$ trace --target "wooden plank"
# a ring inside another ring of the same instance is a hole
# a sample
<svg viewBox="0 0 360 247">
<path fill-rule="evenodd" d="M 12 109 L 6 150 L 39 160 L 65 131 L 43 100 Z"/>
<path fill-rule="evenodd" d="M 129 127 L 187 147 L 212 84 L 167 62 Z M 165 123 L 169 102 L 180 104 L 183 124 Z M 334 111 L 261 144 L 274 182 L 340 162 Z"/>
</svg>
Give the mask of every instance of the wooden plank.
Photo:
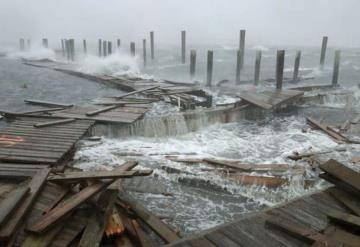
<svg viewBox="0 0 360 247">
<path fill-rule="evenodd" d="M 120 106 L 118 105 L 114 106 L 110 106 L 99 109 L 85 113 L 86 116 L 94 116 L 100 113 L 101 113 L 112 110 Z"/>
<path fill-rule="evenodd" d="M 22 201 L 24 197 L 28 192 L 30 188 L 26 185 L 23 185 L 12 191 L 8 193 L 6 198 L 0 202 L 0 209 L 1 207 L 0 216 L 0 226 L 4 224 L 9 218 L 14 210 L 18 207 L 20 202 Z"/>
<path fill-rule="evenodd" d="M 132 95 L 143 92 L 154 89 L 160 87 L 158 86 L 151 86 L 153 87 L 149 87 L 147 88 L 141 89 L 127 93 L 124 94 L 119 96 L 113 97 L 118 99 L 122 98 Z"/>
<path fill-rule="evenodd" d="M 137 221 L 138 220 L 131 220 L 131 222 L 132 224 L 139 241 L 141 246 L 146 247 L 154 247 L 158 245 L 142 230 L 142 229 Z"/>
<path fill-rule="evenodd" d="M 72 104 L 64 104 L 55 102 L 45 101 L 37 100 L 27 99 L 23 101 L 29 104 L 40 105 L 54 107 L 71 107 L 74 105 Z"/>
<path fill-rule="evenodd" d="M 64 124 L 69 123 L 76 121 L 76 119 L 73 119 L 69 118 L 71 119 L 67 119 L 61 120 L 53 121 L 42 123 L 38 123 L 34 124 L 34 127 L 39 128 L 51 126 Z"/>
<path fill-rule="evenodd" d="M 341 212 L 339 211 L 329 211 L 331 212 L 327 212 L 328 218 L 335 222 L 346 225 L 350 226 L 353 229 L 358 229 L 360 226 L 360 217 L 350 214 Z"/>
<path fill-rule="evenodd" d="M 341 229 L 337 227 L 331 226 L 327 227 L 324 232 L 325 235 L 338 241 L 345 244 L 346 247 L 346 245 L 353 246 L 359 246 L 360 240 L 360 236 L 355 235 Z"/>
<path fill-rule="evenodd" d="M 67 222 L 61 222 L 61 224 L 56 225 L 56 226 L 45 233 L 40 235 L 35 235 L 33 234 L 29 235 L 21 245 L 21 247 L 44 247 L 51 246 L 51 244 L 53 240 L 56 236 L 59 233 L 66 223 Z"/>
<path fill-rule="evenodd" d="M 239 243 L 234 242 L 234 241 L 222 233 L 217 231 L 214 231 L 204 235 L 205 238 L 217 246 L 236 247 L 240 246 L 239 245 Z M 182 246 L 180 245 L 174 245 L 177 246 Z"/>
<path fill-rule="evenodd" d="M 77 245 L 80 247 L 95 247 L 100 246 L 103 236 L 106 225 L 111 214 L 113 212 L 114 204 L 117 194 L 117 190 L 107 190 L 101 195 L 98 201 L 98 207 L 104 211 L 95 210 L 97 211 L 91 215 L 83 234 L 79 244 Z"/>
<path fill-rule="evenodd" d="M 243 100 L 250 103 L 255 105 L 261 108 L 268 110 L 272 108 L 273 107 L 272 105 L 267 103 L 261 99 L 259 95 L 255 95 L 251 93 L 248 93 L 242 92 L 240 96 L 239 97 Z"/>
<path fill-rule="evenodd" d="M 345 206 L 352 212 L 359 216 L 360 216 L 360 201 L 358 198 L 354 197 L 345 191 L 340 190 L 334 187 L 328 190 L 331 195 Z"/>
<path fill-rule="evenodd" d="M 231 173 L 227 174 L 223 174 L 224 177 L 231 180 L 238 182 L 241 184 L 246 185 L 254 185 L 265 186 L 273 188 L 279 187 L 283 185 L 287 184 L 290 182 L 286 179 L 284 179 L 279 177 L 261 176 L 254 175 L 238 174 Z"/>
<path fill-rule="evenodd" d="M 357 191 L 357 193 L 360 193 L 360 173 L 357 172 L 347 167 L 335 160 L 331 159 L 325 163 L 320 165 L 319 168 L 325 172 L 329 174 L 339 180 L 353 188 L 353 189 Z"/>
<path fill-rule="evenodd" d="M 44 183 L 50 171 L 50 169 L 49 168 L 45 168 L 40 170 L 39 171 L 32 179 L 29 184 L 30 191 L 26 198 L 23 201 L 20 206 L 16 209 L 12 215 L 12 216 L 4 225 L 0 226 L 0 239 L 3 240 L 9 239 L 19 225 L 22 221 L 24 216 L 30 208 L 35 199 Z"/>
<path fill-rule="evenodd" d="M 99 179 L 120 178 L 128 178 L 136 176 L 146 176 L 150 175 L 154 171 L 152 170 L 139 170 L 125 171 L 114 170 L 110 171 L 100 171 L 78 172 L 73 172 L 61 174 L 54 175 L 50 175 L 47 180 L 54 181 L 62 181 L 64 182 L 77 180 L 75 181 L 79 182 L 79 180 L 94 179 Z"/>
<path fill-rule="evenodd" d="M 321 130 L 330 136 L 337 141 L 342 143 L 344 142 L 348 142 L 348 140 L 342 136 L 337 133 L 334 132 L 329 130 L 328 128 L 315 120 L 311 118 L 308 117 L 306 118 L 308 122 L 309 123 L 317 128 Z"/>
<path fill-rule="evenodd" d="M 0 169 L 0 177 L 5 178 L 25 178 L 30 177 L 36 174 L 38 172 L 34 170 L 6 170 Z"/>
<path fill-rule="evenodd" d="M 167 243 L 171 243 L 172 242 L 180 239 L 180 237 L 168 226 L 143 206 L 135 200 L 128 195 L 123 193 L 123 194 L 119 195 L 119 199 L 129 205 L 134 212 L 161 238 Z"/>
</svg>

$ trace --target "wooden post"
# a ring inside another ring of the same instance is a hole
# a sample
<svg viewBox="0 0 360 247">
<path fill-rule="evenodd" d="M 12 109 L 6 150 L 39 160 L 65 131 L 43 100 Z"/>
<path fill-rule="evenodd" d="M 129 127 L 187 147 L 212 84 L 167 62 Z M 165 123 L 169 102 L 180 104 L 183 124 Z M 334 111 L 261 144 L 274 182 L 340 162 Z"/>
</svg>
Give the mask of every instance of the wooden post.
<svg viewBox="0 0 360 247">
<path fill-rule="evenodd" d="M 98 41 L 98 53 L 99 57 L 102 57 L 102 41 L 100 38 Z"/>
<path fill-rule="evenodd" d="M 86 56 L 87 53 L 87 44 L 86 39 L 83 39 L 83 51 Z"/>
<path fill-rule="evenodd" d="M 64 39 L 61 39 L 61 45 L 62 51 L 62 55 L 64 58 L 66 54 L 65 41 Z"/>
<path fill-rule="evenodd" d="M 276 89 L 278 90 L 282 90 L 283 75 L 284 65 L 285 51 L 283 50 L 278 50 L 277 53 L 276 71 Z"/>
<path fill-rule="evenodd" d="M 71 54 L 70 52 L 71 56 L 71 61 L 74 61 L 75 59 L 75 44 L 74 39 L 70 39 L 70 48 Z"/>
<path fill-rule="evenodd" d="M 71 58 L 70 44 L 70 40 L 66 39 L 65 40 L 66 54 L 66 55 L 68 62 Z"/>
<path fill-rule="evenodd" d="M 154 31 L 151 31 L 150 34 L 150 42 L 151 56 L 152 61 L 154 58 Z"/>
<path fill-rule="evenodd" d="M 244 60 L 245 48 L 245 40 L 246 30 L 240 30 L 240 36 L 239 49 L 241 52 L 240 68 L 242 69 L 244 64 Z"/>
<path fill-rule="evenodd" d="M 120 49 L 121 44 L 121 40 L 119 39 L 117 39 L 117 49 Z"/>
<path fill-rule="evenodd" d="M 324 69 L 325 59 L 327 46 L 328 38 L 327 36 L 324 36 L 322 42 L 321 52 L 320 59 L 320 68 L 321 70 Z"/>
<path fill-rule="evenodd" d="M 335 52 L 335 56 L 333 72 L 332 81 L 332 86 L 335 87 L 338 85 L 339 70 L 340 62 L 341 52 L 340 50 L 336 50 Z"/>
<path fill-rule="evenodd" d="M 237 54 L 236 67 L 236 73 L 235 84 L 238 85 L 240 84 L 240 79 L 241 63 L 241 55 L 242 57 L 241 52 L 242 54 L 241 50 L 237 50 Z"/>
<path fill-rule="evenodd" d="M 106 57 L 107 55 L 107 41 L 103 40 L 103 57 Z"/>
<path fill-rule="evenodd" d="M 31 40 L 29 39 L 27 39 L 27 49 L 30 50 L 31 50 Z"/>
<path fill-rule="evenodd" d="M 193 80 L 195 76 L 196 68 L 196 50 L 191 50 L 190 53 L 190 79 Z"/>
<path fill-rule="evenodd" d="M 48 48 L 48 39 L 44 38 L 43 37 L 42 42 L 44 48 Z"/>
<path fill-rule="evenodd" d="M 206 86 L 211 87 L 212 80 L 213 66 L 213 51 L 211 50 L 209 50 L 207 54 L 207 71 Z"/>
<path fill-rule="evenodd" d="M 24 51 L 25 49 L 25 41 L 22 37 L 19 41 L 20 47 L 20 51 Z"/>
<path fill-rule="evenodd" d="M 135 43 L 133 42 L 130 43 L 130 48 L 131 56 L 134 57 L 135 55 Z"/>
<path fill-rule="evenodd" d="M 146 50 L 146 39 L 143 39 L 143 57 L 144 67 L 146 67 L 147 58 L 146 55 L 147 57 Z"/>
<path fill-rule="evenodd" d="M 293 81 L 298 81 L 299 68 L 300 64 L 301 56 L 301 51 L 297 51 L 296 54 L 294 66 L 293 79 Z"/>
<path fill-rule="evenodd" d="M 182 64 L 185 64 L 186 54 L 186 31 L 181 31 L 181 60 Z"/>
<path fill-rule="evenodd" d="M 255 85 L 258 85 L 259 84 L 260 74 L 261 59 L 262 55 L 262 51 L 261 50 L 257 50 L 259 51 L 256 51 L 255 69 L 254 76 L 254 81 Z"/>
<path fill-rule="evenodd" d="M 112 43 L 113 42 L 109 41 L 107 42 L 108 54 L 109 55 L 113 54 L 112 53 Z"/>
</svg>

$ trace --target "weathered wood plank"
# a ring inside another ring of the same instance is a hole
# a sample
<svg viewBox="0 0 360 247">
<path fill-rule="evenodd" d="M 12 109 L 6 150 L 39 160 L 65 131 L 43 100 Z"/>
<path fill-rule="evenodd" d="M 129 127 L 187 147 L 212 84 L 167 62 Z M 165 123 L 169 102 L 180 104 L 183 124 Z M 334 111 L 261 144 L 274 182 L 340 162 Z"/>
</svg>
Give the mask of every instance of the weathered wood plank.
<svg viewBox="0 0 360 247">
<path fill-rule="evenodd" d="M 360 217 L 346 213 L 345 213 L 338 211 L 331 211 L 326 214 L 328 214 L 328 218 L 335 222 L 342 224 L 348 225 L 354 229 L 357 228 L 357 230 L 360 226 Z"/>
<path fill-rule="evenodd" d="M 19 206 L 19 204 L 24 197 L 28 192 L 30 188 L 26 185 L 23 185 L 7 194 L 6 198 L 0 202 L 0 210 L 1 208 L 0 215 L 0 226 L 6 222 L 9 218 L 10 217 L 12 212 Z"/>
<path fill-rule="evenodd" d="M 34 124 L 34 127 L 39 128 L 51 126 L 64 124 L 69 123 L 76 121 L 76 119 L 63 119 L 65 120 L 60 120 L 47 122 L 43 123 L 38 123 Z"/>
<path fill-rule="evenodd" d="M 344 137 L 340 135 L 339 134 L 329 130 L 328 128 L 315 120 L 311 118 L 308 117 L 306 118 L 308 122 L 309 123 L 317 128 L 321 130 L 327 134 L 338 142 L 342 143 L 344 142 L 348 142 L 348 140 L 346 139 L 344 139 Z"/>
<path fill-rule="evenodd" d="M 112 110 L 120 106 L 118 105 L 114 106 L 110 106 L 99 109 L 93 111 L 87 112 L 84 114 L 87 116 L 94 116 L 100 113 L 101 113 Z"/>
<path fill-rule="evenodd" d="M 54 102 L 47 101 L 35 100 L 29 99 L 28 99 L 24 100 L 24 101 L 29 104 L 40 105 L 54 107 L 71 107 L 74 105 L 72 104 L 66 104 Z"/>
<path fill-rule="evenodd" d="M 360 216 L 360 201 L 358 198 L 354 197 L 345 191 L 343 191 L 333 187 L 329 189 L 329 193 L 336 199 L 344 205 L 351 211 L 357 215 Z"/>
</svg>

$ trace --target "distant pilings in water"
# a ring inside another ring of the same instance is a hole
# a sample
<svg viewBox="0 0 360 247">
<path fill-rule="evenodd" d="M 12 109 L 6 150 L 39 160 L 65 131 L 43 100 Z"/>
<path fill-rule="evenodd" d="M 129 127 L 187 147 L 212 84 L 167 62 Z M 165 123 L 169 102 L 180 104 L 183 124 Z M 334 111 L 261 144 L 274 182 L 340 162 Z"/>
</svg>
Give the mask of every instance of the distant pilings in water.
<svg viewBox="0 0 360 247">
<path fill-rule="evenodd" d="M 107 46 L 108 50 L 107 48 L 107 54 L 108 56 L 112 54 L 112 42 L 111 41 L 107 41 Z"/>
<path fill-rule="evenodd" d="M 185 64 L 186 60 L 186 31 L 181 31 L 181 63 L 184 64 Z"/>
<path fill-rule="evenodd" d="M 283 50 L 279 50 L 277 51 L 276 68 L 276 89 L 278 90 L 282 90 L 283 76 L 284 67 L 285 51 Z"/>
<path fill-rule="evenodd" d="M 25 51 L 25 39 L 21 38 L 19 41 L 20 51 Z"/>
<path fill-rule="evenodd" d="M 207 55 L 207 71 L 206 82 L 206 86 L 211 87 L 212 85 L 213 68 L 213 52 L 212 50 L 208 50 Z"/>
<path fill-rule="evenodd" d="M 42 41 L 42 46 L 47 49 L 48 49 L 49 45 L 48 43 L 48 39 L 47 38 L 43 38 Z"/>
<path fill-rule="evenodd" d="M 320 58 L 320 69 L 323 70 L 324 68 L 326 53 L 327 45 L 328 41 L 328 37 L 326 36 L 324 36 L 322 40 L 322 44 Z"/>
<path fill-rule="evenodd" d="M 195 77 L 196 69 L 196 50 L 191 50 L 190 53 L 190 78 L 192 81 Z"/>
<path fill-rule="evenodd" d="M 154 57 L 154 31 L 151 31 L 150 34 L 150 46 L 151 58 L 153 61 Z"/>
<path fill-rule="evenodd" d="M 131 42 L 130 45 L 130 52 L 132 57 L 135 57 L 135 42 Z"/>
<path fill-rule="evenodd" d="M 107 51 L 108 53 L 107 48 L 107 41 L 103 40 L 103 57 L 106 57 L 107 55 Z"/>
<path fill-rule="evenodd" d="M 121 39 L 117 39 L 117 49 L 120 49 L 121 45 Z"/>
<path fill-rule="evenodd" d="M 334 63 L 332 79 L 332 86 L 335 87 L 338 85 L 339 70 L 340 64 L 341 52 L 340 50 L 336 50 L 335 52 Z"/>
<path fill-rule="evenodd" d="M 255 65 L 254 76 L 254 84 L 257 85 L 259 84 L 260 74 L 260 70 L 261 62 L 262 52 L 261 50 L 257 50 L 256 53 Z"/>
<path fill-rule="evenodd" d="M 65 40 L 66 39 L 61 39 L 61 43 L 62 57 L 65 57 L 66 55 Z"/>
<path fill-rule="evenodd" d="M 65 50 L 64 53 L 66 53 L 66 56 L 67 60 L 72 61 L 76 60 L 75 59 L 75 40 L 73 39 L 63 39 L 64 46 Z"/>
<path fill-rule="evenodd" d="M 235 82 L 237 86 L 238 85 L 240 84 L 241 65 L 241 60 L 242 52 L 239 48 L 239 50 L 237 50 L 236 68 Z"/>
<path fill-rule="evenodd" d="M 87 44 L 86 39 L 83 39 L 83 52 L 86 56 L 87 52 Z"/>
<path fill-rule="evenodd" d="M 101 57 L 102 57 L 102 39 L 99 39 L 98 42 L 98 56 Z"/>
<path fill-rule="evenodd" d="M 143 39 L 143 63 L 144 67 L 146 67 L 147 61 L 146 45 L 146 39 Z"/>
<path fill-rule="evenodd" d="M 246 30 L 242 29 L 244 30 L 240 30 L 240 34 L 239 49 L 241 53 L 240 65 L 240 69 L 242 69 L 244 65 L 244 61 L 245 47 L 245 40 Z"/>
<path fill-rule="evenodd" d="M 299 70 L 301 57 L 301 51 L 297 51 L 296 53 L 294 65 L 293 77 L 293 81 L 295 82 L 298 81 Z"/>
</svg>

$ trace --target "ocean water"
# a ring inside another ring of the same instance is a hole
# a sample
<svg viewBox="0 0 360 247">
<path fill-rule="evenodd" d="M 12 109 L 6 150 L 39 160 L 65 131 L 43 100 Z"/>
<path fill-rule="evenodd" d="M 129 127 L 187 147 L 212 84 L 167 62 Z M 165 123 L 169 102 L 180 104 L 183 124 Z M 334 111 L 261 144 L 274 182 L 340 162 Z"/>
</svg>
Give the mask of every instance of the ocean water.
<svg viewBox="0 0 360 247">
<path fill-rule="evenodd" d="M 360 49 L 343 48 L 339 81 L 340 85 L 339 92 L 349 91 L 353 93 L 352 97 L 336 94 L 327 96 L 323 105 L 312 105 L 282 114 L 269 114 L 266 118 L 251 121 L 247 120 L 225 124 L 206 125 L 195 132 L 189 132 L 181 117 L 172 118 L 170 126 L 175 134 L 168 135 L 162 131 L 163 127 L 153 120 L 150 126 L 155 134 L 151 137 L 135 136 L 114 138 L 110 136 L 103 137 L 99 142 L 82 141 L 75 157 L 75 165 L 86 170 L 113 169 L 128 160 L 138 160 L 141 168 L 150 168 L 154 170 L 153 176 L 130 180 L 124 182 L 130 193 L 157 215 L 164 217 L 165 221 L 186 235 L 223 223 L 232 221 L 247 213 L 260 210 L 324 188 L 329 185 L 317 178 L 318 171 L 313 169 L 305 162 L 295 162 L 285 158 L 295 151 L 319 151 L 339 148 L 338 144 L 321 132 L 313 130 L 302 131 L 307 128 L 305 116 L 321 117 L 339 123 L 360 113 L 359 107 Z M 22 103 L 25 98 L 31 98 L 69 103 L 77 103 L 95 100 L 99 97 L 120 94 L 118 90 L 112 89 L 90 81 L 47 69 L 27 66 L 21 63 L 21 58 L 32 59 L 47 59 L 67 63 L 60 53 L 38 47 L 34 47 L 31 51 L 21 52 L 10 49 L 6 56 L 0 58 L 0 109 L 19 111 L 29 108 Z M 234 87 L 236 56 L 236 45 L 198 45 L 187 48 L 197 50 L 197 71 L 195 79 L 200 85 L 204 85 L 206 64 L 206 51 L 210 49 L 214 50 L 214 85 L 221 80 L 230 80 L 222 87 L 215 87 L 206 90 L 213 95 L 218 104 L 238 100 L 232 95 L 227 95 L 225 88 L 235 94 L 241 90 L 255 87 L 250 82 L 253 77 L 256 50 L 262 50 L 261 80 L 274 78 L 275 71 L 276 49 L 286 49 L 285 68 L 285 77 L 292 77 L 292 68 L 296 50 L 301 49 L 302 55 L 300 75 L 310 79 L 294 84 L 284 84 L 284 87 L 326 84 L 331 84 L 334 47 L 328 49 L 324 71 L 319 69 L 319 48 L 299 47 L 269 47 L 262 45 L 248 45 L 246 49 L 245 64 L 241 74 L 243 85 Z M 81 54 L 81 46 L 77 46 L 76 61 L 69 64 L 72 68 L 86 73 L 161 79 L 189 82 L 189 64 L 180 64 L 180 50 L 178 46 L 164 45 L 156 48 L 156 59 L 152 62 L 149 57 L 145 68 L 142 62 L 142 51 L 138 48 L 136 58 L 130 57 L 127 47 L 123 47 L 107 58 L 97 58 L 97 43 L 88 43 L 89 55 Z M 212 170 L 214 167 L 204 164 L 195 164 L 189 165 L 172 161 L 167 158 L 170 154 L 185 158 L 209 158 L 236 159 L 246 163 L 289 164 L 293 169 L 280 174 L 262 173 L 252 175 L 276 176 L 288 180 L 288 184 L 275 189 L 262 186 L 246 186 Z M 348 163 L 349 158 L 360 152 L 358 145 L 342 146 L 347 151 L 335 152 L 319 157 L 325 159 L 332 157 Z M 179 112 L 176 107 L 159 104 L 148 114 L 148 118 Z M 260 87 L 274 87 L 273 83 L 266 83 L 262 81 Z M 312 181 L 309 186 L 304 186 L 308 181 Z M 162 194 L 164 192 L 171 193 L 171 196 Z"/>
</svg>

